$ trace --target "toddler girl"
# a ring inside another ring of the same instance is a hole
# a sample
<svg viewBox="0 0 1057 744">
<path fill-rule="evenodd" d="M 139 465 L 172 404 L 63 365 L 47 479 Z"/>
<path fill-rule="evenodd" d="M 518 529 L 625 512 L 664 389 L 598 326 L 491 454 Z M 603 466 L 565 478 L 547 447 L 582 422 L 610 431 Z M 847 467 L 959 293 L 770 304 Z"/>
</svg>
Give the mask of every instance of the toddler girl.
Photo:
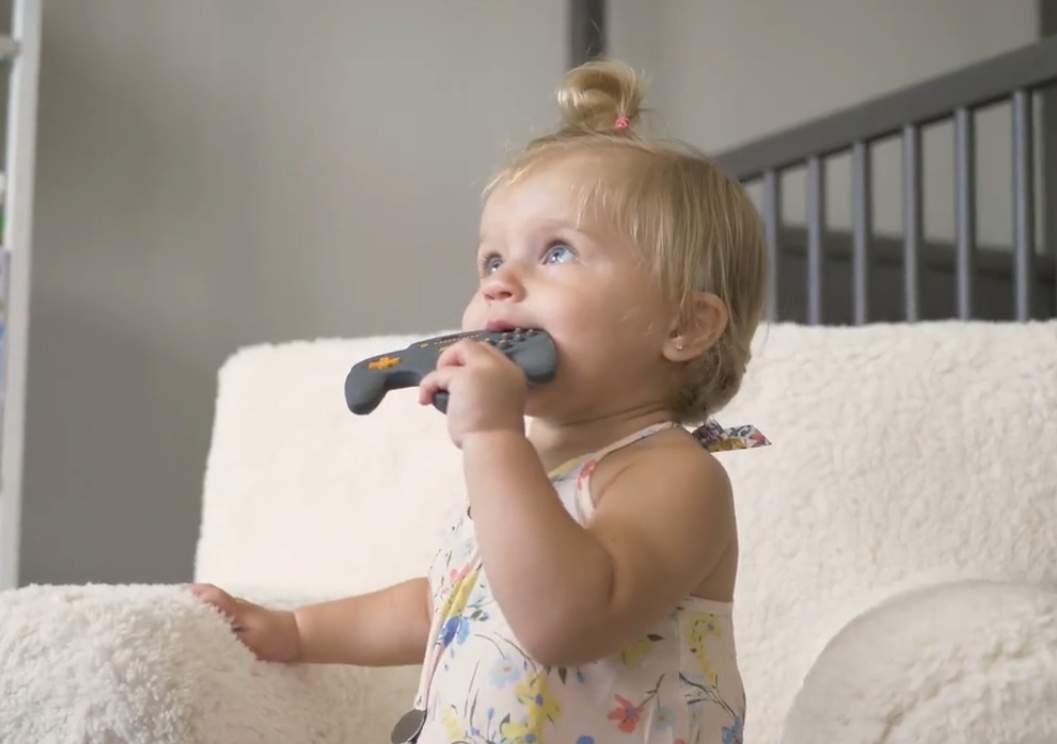
<svg viewBox="0 0 1057 744">
<path fill-rule="evenodd" d="M 394 741 L 586 744 L 610 742 L 740 743 L 745 716 L 745 697 L 737 665 L 731 616 L 739 548 L 730 483 L 712 451 L 767 443 L 753 428 L 724 431 L 708 418 L 738 391 L 764 301 L 765 259 L 757 214 L 742 189 L 694 150 L 644 138 L 636 131 L 642 90 L 632 69 L 608 60 L 582 66 L 568 73 L 558 95 L 565 122 L 556 133 L 537 139 L 498 174 L 486 190 L 477 260 L 479 285 L 463 316 L 463 329 L 541 328 L 553 337 L 560 357 L 554 382 L 529 389 L 522 371 L 489 345 L 464 340 L 447 349 L 418 389 L 420 402 L 427 405 L 437 391 L 448 390 L 447 427 L 463 458 L 468 506 L 425 576 L 370 594 L 284 611 L 265 609 L 207 585 L 194 585 L 194 591 L 230 616 L 238 636 L 263 660 L 374 665 L 424 663 L 414 708 L 396 726 Z M 706 421 L 692 433 L 684 425 Z"/>
</svg>

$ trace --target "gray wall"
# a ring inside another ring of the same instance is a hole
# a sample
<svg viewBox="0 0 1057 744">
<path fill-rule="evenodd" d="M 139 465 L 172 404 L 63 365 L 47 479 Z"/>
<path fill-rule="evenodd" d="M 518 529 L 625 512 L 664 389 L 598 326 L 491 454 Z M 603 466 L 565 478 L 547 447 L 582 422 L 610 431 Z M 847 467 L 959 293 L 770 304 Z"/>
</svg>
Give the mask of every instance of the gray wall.
<svg viewBox="0 0 1057 744">
<path fill-rule="evenodd" d="M 240 345 L 289 339 L 430 330 L 454 324 L 472 283 L 478 190 L 508 144 L 517 144 L 553 123 L 550 93 L 565 64 L 566 1 L 286 3 L 279 0 L 196 0 L 178 3 L 95 0 L 46 3 L 41 77 L 26 463 L 20 582 L 181 581 L 191 574 L 218 365 Z M 933 0 L 924 3 L 718 0 L 707 2 L 611 0 L 611 51 L 654 73 L 653 101 L 673 134 L 715 150 L 1031 40 L 1035 32 L 1028 0 L 998 3 Z"/>
<path fill-rule="evenodd" d="M 38 161 L 20 583 L 174 581 L 190 579 L 218 366 L 235 348 L 257 342 L 431 329 L 456 325 L 473 284 L 478 192 L 506 146 L 553 122 L 549 93 L 565 66 L 565 0 L 429 3 L 206 0 L 179 2 L 46 2 L 39 106 Z"/>
</svg>

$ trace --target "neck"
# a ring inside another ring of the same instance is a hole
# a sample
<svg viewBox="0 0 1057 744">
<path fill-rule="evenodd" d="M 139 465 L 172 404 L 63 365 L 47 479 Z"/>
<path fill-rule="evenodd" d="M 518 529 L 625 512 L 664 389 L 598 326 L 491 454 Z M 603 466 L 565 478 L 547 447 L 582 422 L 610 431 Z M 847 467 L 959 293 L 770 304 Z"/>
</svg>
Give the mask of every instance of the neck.
<svg viewBox="0 0 1057 744">
<path fill-rule="evenodd" d="M 596 450 L 650 425 L 672 420 L 670 412 L 662 406 L 652 403 L 637 407 L 610 412 L 602 416 L 575 420 L 560 420 L 540 417 L 531 419 L 527 437 L 538 452 L 545 469 L 549 471 L 576 456 Z"/>
</svg>

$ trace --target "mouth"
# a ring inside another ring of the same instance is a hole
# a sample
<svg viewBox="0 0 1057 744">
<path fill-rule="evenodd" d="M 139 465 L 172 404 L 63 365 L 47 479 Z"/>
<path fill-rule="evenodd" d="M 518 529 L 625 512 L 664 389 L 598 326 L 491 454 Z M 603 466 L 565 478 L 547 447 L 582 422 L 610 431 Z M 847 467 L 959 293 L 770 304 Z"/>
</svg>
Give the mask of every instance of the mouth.
<svg viewBox="0 0 1057 744">
<path fill-rule="evenodd" d="M 500 332 L 511 331 L 516 329 L 527 328 L 528 326 L 514 324 L 506 321 L 496 320 L 491 320 L 486 325 L 485 330 L 491 332 Z"/>
</svg>

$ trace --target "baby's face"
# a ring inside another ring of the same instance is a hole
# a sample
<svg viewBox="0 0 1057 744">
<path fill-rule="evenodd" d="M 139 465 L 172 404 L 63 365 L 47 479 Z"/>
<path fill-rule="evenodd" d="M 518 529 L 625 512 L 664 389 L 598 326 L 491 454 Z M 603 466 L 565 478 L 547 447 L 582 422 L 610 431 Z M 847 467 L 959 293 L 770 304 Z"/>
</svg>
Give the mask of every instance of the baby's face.
<svg viewBox="0 0 1057 744">
<path fill-rule="evenodd" d="M 463 315 L 463 330 L 501 330 L 514 327 L 542 328 L 554 338 L 559 356 L 557 380 L 534 390 L 529 398 L 528 415 L 590 415 L 637 401 L 639 397 L 661 396 L 667 367 L 660 350 L 674 318 L 659 289 L 639 263 L 636 249 L 607 225 L 585 218 L 578 222 L 576 211 L 578 186 L 604 166 L 596 156 L 568 156 L 492 193 L 483 210 L 478 258 L 479 286 Z"/>
</svg>

